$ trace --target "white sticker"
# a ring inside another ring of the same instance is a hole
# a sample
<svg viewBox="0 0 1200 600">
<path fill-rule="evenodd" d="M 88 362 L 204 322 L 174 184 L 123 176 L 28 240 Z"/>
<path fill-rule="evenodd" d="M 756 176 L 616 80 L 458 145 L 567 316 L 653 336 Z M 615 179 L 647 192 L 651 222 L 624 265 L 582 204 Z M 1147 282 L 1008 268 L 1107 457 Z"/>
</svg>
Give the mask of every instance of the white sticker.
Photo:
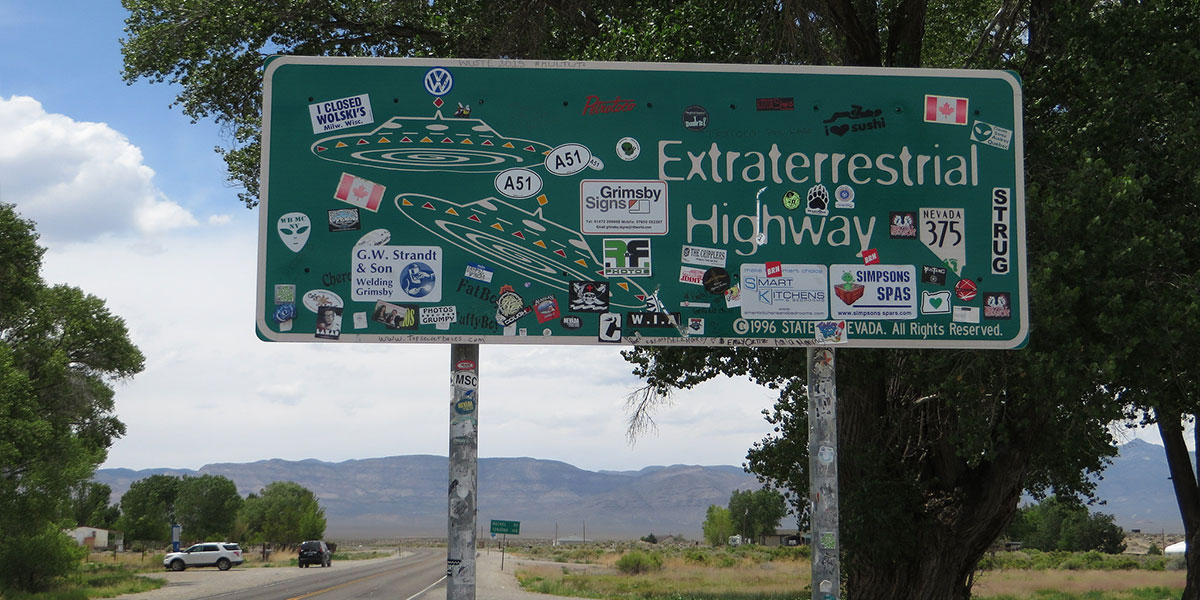
<svg viewBox="0 0 1200 600">
<path fill-rule="evenodd" d="M 314 134 L 374 123 L 369 97 L 366 93 L 354 96 L 315 103 L 308 106 Z"/>
<path fill-rule="evenodd" d="M 303 305 L 312 312 L 316 313 L 321 306 L 344 307 L 343 301 L 339 295 L 331 291 L 323 289 L 315 289 L 304 293 L 302 300 Z"/>
<path fill-rule="evenodd" d="M 727 259 L 727 250 L 683 245 L 681 255 L 681 262 L 688 264 L 698 265 L 710 267 L 725 267 Z"/>
<path fill-rule="evenodd" d="M 570 143 L 558 146 L 546 156 L 545 165 L 548 171 L 556 175 L 565 176 L 577 173 L 588 167 L 592 157 L 590 150 L 582 144 Z"/>
<path fill-rule="evenodd" d="M 1009 261 L 1010 249 L 1009 214 L 1011 192 L 1010 188 L 993 188 L 992 197 L 992 250 L 991 271 L 993 275 L 1005 275 L 1009 273 L 1010 267 Z"/>
<path fill-rule="evenodd" d="M 833 319 L 912 319 L 917 317 L 917 303 L 915 266 L 910 265 L 830 265 L 829 270 L 829 282 L 831 311 Z"/>
<path fill-rule="evenodd" d="M 964 323 L 972 323 L 976 324 L 980 323 L 980 307 L 966 306 L 959 305 L 953 307 L 953 312 L 952 321 Z"/>
<path fill-rule="evenodd" d="M 282 215 L 277 222 L 277 230 L 281 239 L 288 248 L 297 253 L 305 246 L 311 232 L 311 221 L 306 214 L 298 212 L 292 212 Z"/>
<path fill-rule="evenodd" d="M 965 231 L 964 208 L 921 208 L 919 212 L 918 226 L 921 242 L 952 271 L 960 276 L 965 265 Z"/>
<path fill-rule="evenodd" d="M 778 264 L 777 275 L 769 276 L 766 264 L 743 263 L 740 270 L 741 290 L 741 317 L 753 319 L 826 319 L 828 315 L 828 282 L 827 271 L 825 265 L 799 264 Z"/>
<path fill-rule="evenodd" d="M 618 157 L 625 161 L 631 161 L 637 158 L 640 154 L 640 144 L 635 138 L 629 137 L 624 137 L 617 142 L 616 151 Z"/>
<path fill-rule="evenodd" d="M 541 177 L 535 172 L 525 168 L 513 168 L 504 171 L 497 175 L 495 182 L 496 190 L 503 195 L 515 199 L 525 199 L 535 195 L 541 191 L 543 183 Z"/>
<path fill-rule="evenodd" d="M 386 245 L 390 240 L 390 232 L 386 229 L 379 228 L 371 231 L 365 234 L 356 242 L 355 246 L 375 246 Z"/>
<path fill-rule="evenodd" d="M 441 248 L 436 246 L 373 246 L 354 248 L 351 261 L 352 285 L 352 299 L 356 301 L 401 301 L 434 303 L 442 300 L 442 275 L 443 253 Z"/>
<path fill-rule="evenodd" d="M 926 290 L 922 290 L 921 314 L 950 314 L 952 309 L 951 298 L 951 292 L 947 290 L 932 291 Z"/>
<path fill-rule="evenodd" d="M 657 180 L 581 180 L 580 185 L 581 219 L 581 232 L 585 234 L 624 234 L 663 235 L 668 233 L 668 189 L 665 181 Z"/>
<path fill-rule="evenodd" d="M 439 329 L 446 329 L 457 320 L 456 306 L 437 306 L 421 307 L 419 311 L 420 319 L 420 324 L 425 325 L 433 324 Z"/>
<path fill-rule="evenodd" d="M 971 136 L 972 141 L 978 142 L 1001 149 L 1006 150 L 1010 149 L 1013 132 L 1014 131 L 980 121 L 975 121 L 972 127 Z"/>
</svg>

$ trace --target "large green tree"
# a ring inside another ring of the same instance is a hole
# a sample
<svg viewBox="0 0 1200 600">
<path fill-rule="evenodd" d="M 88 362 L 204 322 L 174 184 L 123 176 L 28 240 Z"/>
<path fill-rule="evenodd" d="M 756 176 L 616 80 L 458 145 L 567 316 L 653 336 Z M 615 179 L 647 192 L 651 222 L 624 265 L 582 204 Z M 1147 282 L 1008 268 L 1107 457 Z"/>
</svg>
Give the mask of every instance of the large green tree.
<svg viewBox="0 0 1200 600">
<path fill-rule="evenodd" d="M 217 538 L 228 539 L 234 527 L 237 516 L 243 502 L 235 483 L 227 477 L 207 474 L 199 476 L 184 476 L 180 482 L 175 507 L 176 521 L 182 526 L 187 538 L 196 541 L 213 540 Z"/>
<path fill-rule="evenodd" d="M 124 532 L 126 540 L 134 544 L 148 544 L 153 545 L 171 542 L 171 525 L 176 523 L 176 502 L 179 494 L 180 478 L 164 474 L 156 474 L 133 482 L 130 487 L 122 496 L 120 502 L 122 514 L 119 525 Z"/>
<path fill-rule="evenodd" d="M 76 526 L 88 526 L 106 529 L 114 527 L 120 516 L 119 506 L 110 504 L 111 487 L 106 484 L 92 481 L 78 483 L 72 490 L 71 495 L 72 512 Z"/>
<path fill-rule="evenodd" d="M 282 546 L 293 546 L 305 540 L 320 539 L 324 536 L 326 521 L 323 511 L 314 493 L 295 482 L 281 481 L 268 484 L 259 494 L 252 494 L 246 499 L 238 518 L 238 531 L 248 540 Z"/>
<path fill-rule="evenodd" d="M 720 546 L 728 543 L 728 538 L 734 534 L 734 528 L 729 509 L 718 505 L 710 505 L 706 511 L 706 518 L 702 525 L 702 529 L 705 540 L 710 546 Z"/>
<path fill-rule="evenodd" d="M 786 503 L 783 495 L 775 490 L 763 488 L 758 490 L 736 490 L 732 492 L 728 506 L 729 517 L 737 533 L 748 541 L 759 543 L 764 536 L 774 534 L 781 520 L 787 513 Z"/>
<path fill-rule="evenodd" d="M 0 203 L 0 347 L 0 587 L 38 589 L 74 565 L 72 545 L 62 542 L 62 529 L 73 525 L 71 490 L 89 480 L 115 438 L 124 434 L 124 426 L 113 413 L 113 382 L 141 371 L 144 358 L 130 340 L 123 320 L 109 313 L 102 300 L 67 285 L 47 286 L 40 278 L 41 253 L 34 224 L 19 217 L 12 205 Z"/>
<path fill-rule="evenodd" d="M 1045 158 L 1043 163 L 1029 161 L 1032 187 L 1046 209 L 1047 225 L 1066 238 L 1083 242 L 1055 248 L 1048 258 L 1059 263 L 1060 289 L 1079 296 L 1089 352 L 1106 357 L 1106 388 L 1139 411 L 1147 422 L 1158 422 L 1188 542 L 1186 600 L 1200 599 L 1200 492 L 1180 421 L 1200 415 L 1199 371 L 1193 358 L 1200 350 L 1195 332 L 1200 329 L 1200 222 L 1195 218 L 1200 200 L 1200 157 L 1194 150 L 1200 142 L 1200 49 L 1200 4 L 1189 0 L 1155 0 L 1092 5 L 1063 3 L 1050 13 L 1054 30 L 1068 35 L 1050 35 L 1038 49 L 1040 69 L 1030 79 L 1029 119 L 1039 125 L 1029 140 L 1030 154 Z"/>
</svg>

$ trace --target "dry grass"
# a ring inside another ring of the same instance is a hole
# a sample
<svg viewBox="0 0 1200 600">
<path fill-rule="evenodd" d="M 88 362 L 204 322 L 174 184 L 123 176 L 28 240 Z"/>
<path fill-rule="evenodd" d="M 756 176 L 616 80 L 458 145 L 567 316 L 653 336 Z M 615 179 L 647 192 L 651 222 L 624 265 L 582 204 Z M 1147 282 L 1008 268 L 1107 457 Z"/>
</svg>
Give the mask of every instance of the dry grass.
<svg viewBox="0 0 1200 600">
<path fill-rule="evenodd" d="M 119 564 L 140 572 L 163 570 L 162 562 L 165 552 L 109 552 L 91 552 L 88 556 L 88 562 L 107 564 Z M 244 551 L 243 555 L 245 562 L 243 568 L 282 566 L 293 565 L 299 555 L 296 549 L 271 551 L 268 558 L 265 562 L 260 551 Z"/>
<path fill-rule="evenodd" d="M 748 561 L 734 568 L 720 568 L 689 563 L 680 558 L 665 559 L 662 571 L 639 575 L 621 575 L 614 566 L 617 554 L 603 556 L 596 565 L 525 565 L 518 569 L 517 575 L 525 584 L 526 589 L 549 591 L 553 590 L 595 597 L 614 597 L 635 595 L 641 597 L 669 597 L 673 595 L 694 595 L 699 591 L 704 597 L 719 598 L 773 598 L 795 597 L 808 585 L 811 578 L 811 566 L 807 560 L 780 560 L 755 564 Z"/>
<path fill-rule="evenodd" d="M 1165 587 L 1182 589 L 1185 585 L 1186 571 L 1159 571 L 1125 570 L 1118 571 L 1006 570 L 984 572 L 978 575 L 973 590 L 973 595 L 981 597 L 1007 595 L 1018 597 L 1033 596 L 1036 592 L 1047 590 L 1077 594 L 1094 591 L 1123 591 L 1135 588 Z"/>
</svg>

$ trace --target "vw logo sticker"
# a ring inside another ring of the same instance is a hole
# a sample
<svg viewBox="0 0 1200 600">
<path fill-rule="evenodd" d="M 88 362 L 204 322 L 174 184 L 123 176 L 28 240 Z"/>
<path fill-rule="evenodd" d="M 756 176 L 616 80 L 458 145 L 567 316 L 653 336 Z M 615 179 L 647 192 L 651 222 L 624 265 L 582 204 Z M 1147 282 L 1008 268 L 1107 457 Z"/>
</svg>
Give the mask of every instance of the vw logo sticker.
<svg viewBox="0 0 1200 600">
<path fill-rule="evenodd" d="M 443 96 L 450 92 L 453 86 L 453 78 L 450 72 L 446 69 L 442 67 L 435 67 L 426 72 L 424 79 L 424 86 L 427 92 L 434 96 Z"/>
</svg>

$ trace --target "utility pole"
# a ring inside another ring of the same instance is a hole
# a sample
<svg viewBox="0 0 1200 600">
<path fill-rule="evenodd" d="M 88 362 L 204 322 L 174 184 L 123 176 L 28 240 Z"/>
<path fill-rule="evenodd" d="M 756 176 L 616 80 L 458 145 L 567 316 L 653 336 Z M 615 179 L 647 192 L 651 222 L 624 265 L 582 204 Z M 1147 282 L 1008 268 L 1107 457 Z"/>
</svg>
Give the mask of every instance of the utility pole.
<svg viewBox="0 0 1200 600">
<path fill-rule="evenodd" d="M 478 369 L 479 351 L 478 344 L 451 344 L 451 371 L 452 399 L 450 405 L 450 423 L 447 560 L 447 600 L 475 600 L 477 495 L 478 467 Z"/>
</svg>

